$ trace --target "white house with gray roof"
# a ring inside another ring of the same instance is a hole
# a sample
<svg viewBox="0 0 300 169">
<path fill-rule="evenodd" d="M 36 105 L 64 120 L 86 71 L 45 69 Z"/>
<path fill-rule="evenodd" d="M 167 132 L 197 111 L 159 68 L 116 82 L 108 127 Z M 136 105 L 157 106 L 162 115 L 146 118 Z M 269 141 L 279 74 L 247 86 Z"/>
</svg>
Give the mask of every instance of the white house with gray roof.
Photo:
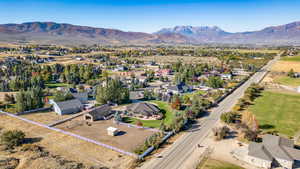
<svg viewBox="0 0 300 169">
<path fill-rule="evenodd" d="M 295 164 L 300 162 L 300 150 L 294 148 L 294 145 L 293 140 L 291 140 L 277 136 L 268 134 L 263 136 L 263 140 L 262 143 L 258 143 L 252 142 L 249 144 L 247 157 L 246 155 L 245 160 L 245 161 L 249 163 L 258 167 L 266 168 L 279 167 L 283 168 L 292 169 L 295 165 Z"/>
</svg>

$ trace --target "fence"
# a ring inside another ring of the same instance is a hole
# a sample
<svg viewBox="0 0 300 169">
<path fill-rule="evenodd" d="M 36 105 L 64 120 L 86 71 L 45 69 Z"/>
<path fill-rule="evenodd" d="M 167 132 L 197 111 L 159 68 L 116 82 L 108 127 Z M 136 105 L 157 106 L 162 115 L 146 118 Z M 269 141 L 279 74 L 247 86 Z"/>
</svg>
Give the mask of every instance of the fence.
<svg viewBox="0 0 300 169">
<path fill-rule="evenodd" d="M 83 137 L 79 135 L 62 130 L 57 128 L 51 127 L 48 126 L 34 121 L 32 121 L 10 113 L 4 112 L 0 110 L 0 112 L 9 116 L 29 123 L 35 125 L 52 130 L 53 131 L 59 132 L 79 139 L 82 140 L 98 145 L 112 150 L 123 154 L 135 157 L 137 157 L 137 155 L 133 153 L 125 151 L 115 147 L 99 142 L 85 137 Z"/>
<path fill-rule="evenodd" d="M 138 156 L 138 159 L 142 159 L 147 156 L 156 149 L 154 148 L 156 147 L 152 146 L 150 147 L 142 154 Z M 159 144 L 160 145 L 169 139 L 174 133 L 175 132 L 169 132 L 168 134 L 167 132 L 167 136 L 166 134 L 162 139 Z"/>
<path fill-rule="evenodd" d="M 36 112 L 42 111 L 46 111 L 51 109 L 51 107 L 47 107 L 45 108 L 39 108 L 27 111 L 17 113 L 17 115 L 23 115 Z"/>
</svg>

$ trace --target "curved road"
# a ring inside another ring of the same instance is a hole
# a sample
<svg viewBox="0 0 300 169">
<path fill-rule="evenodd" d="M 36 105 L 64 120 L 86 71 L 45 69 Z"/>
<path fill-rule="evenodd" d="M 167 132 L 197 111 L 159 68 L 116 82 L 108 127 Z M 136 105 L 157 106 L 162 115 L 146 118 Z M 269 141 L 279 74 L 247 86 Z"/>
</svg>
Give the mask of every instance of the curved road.
<svg viewBox="0 0 300 169">
<path fill-rule="evenodd" d="M 253 83 L 257 83 L 261 81 L 264 77 L 273 64 L 281 57 L 278 55 L 265 66 L 260 71 L 256 73 L 247 81 L 230 95 L 223 100 L 223 101 L 219 103 L 217 107 L 213 108 L 208 116 L 199 120 L 198 124 L 197 124 L 190 130 L 184 135 L 177 140 L 173 145 L 160 154 L 163 158 L 154 158 L 148 161 L 142 166 L 139 168 L 144 169 L 177 169 L 184 168 L 183 164 L 187 160 L 199 143 L 203 142 L 211 130 L 217 123 L 222 113 L 230 111 L 237 102 L 243 95 L 246 89 Z"/>
</svg>

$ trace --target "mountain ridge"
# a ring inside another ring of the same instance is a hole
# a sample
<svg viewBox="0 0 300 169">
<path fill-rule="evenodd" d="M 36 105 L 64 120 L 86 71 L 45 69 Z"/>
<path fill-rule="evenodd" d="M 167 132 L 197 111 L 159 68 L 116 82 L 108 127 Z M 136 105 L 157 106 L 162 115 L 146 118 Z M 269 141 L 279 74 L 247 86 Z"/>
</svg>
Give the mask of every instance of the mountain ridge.
<svg viewBox="0 0 300 169">
<path fill-rule="evenodd" d="M 73 24 L 50 22 L 27 22 L 20 24 L 16 24 L 12 23 L 8 24 L 0 24 L 0 42 L 32 42 L 50 44 L 76 45 L 83 44 L 140 44 L 144 45 L 153 44 L 191 44 L 214 43 L 250 44 L 300 44 L 300 21 L 297 21 L 283 25 L 266 27 L 266 28 L 256 31 L 250 31 L 234 33 L 228 32 L 216 26 L 176 26 L 172 28 L 164 28 L 152 34 L 151 33 L 123 31 L 118 29 L 104 28 L 98 28 L 89 26 L 71 25 Z"/>
</svg>

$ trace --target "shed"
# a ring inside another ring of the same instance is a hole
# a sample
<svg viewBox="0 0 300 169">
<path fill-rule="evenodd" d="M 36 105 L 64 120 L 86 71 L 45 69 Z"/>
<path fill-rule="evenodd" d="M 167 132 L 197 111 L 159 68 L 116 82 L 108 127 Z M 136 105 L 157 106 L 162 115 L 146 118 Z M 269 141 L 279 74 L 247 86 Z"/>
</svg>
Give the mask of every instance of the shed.
<svg viewBox="0 0 300 169">
<path fill-rule="evenodd" d="M 84 107 L 81 102 L 77 99 L 71 99 L 73 100 L 69 100 L 60 102 L 51 101 L 52 105 L 53 103 L 53 108 L 56 113 L 60 115 L 71 114 L 79 112 L 83 110 L 84 108 Z"/>
<path fill-rule="evenodd" d="M 113 127 L 108 127 L 107 130 L 107 134 L 111 136 L 116 136 L 118 133 L 119 132 L 117 128 Z"/>
<path fill-rule="evenodd" d="M 91 121 L 91 122 L 94 121 L 98 120 L 105 119 L 109 116 L 112 115 L 112 111 L 110 106 L 108 105 L 110 104 L 106 104 L 101 106 L 100 106 L 93 109 L 92 109 L 84 115 L 84 120 Z"/>
</svg>

